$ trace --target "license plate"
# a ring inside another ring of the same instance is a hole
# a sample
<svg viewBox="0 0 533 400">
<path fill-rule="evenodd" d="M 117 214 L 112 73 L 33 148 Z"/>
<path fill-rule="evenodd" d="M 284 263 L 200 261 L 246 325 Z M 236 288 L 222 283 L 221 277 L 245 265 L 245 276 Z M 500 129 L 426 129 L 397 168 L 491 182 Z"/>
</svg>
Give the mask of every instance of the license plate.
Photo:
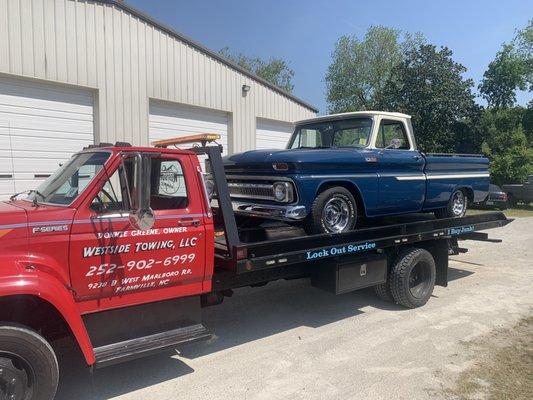
<svg viewBox="0 0 533 400">
<path fill-rule="evenodd" d="M 492 201 L 487 201 L 486 204 L 488 205 L 492 205 L 495 203 Z"/>
</svg>

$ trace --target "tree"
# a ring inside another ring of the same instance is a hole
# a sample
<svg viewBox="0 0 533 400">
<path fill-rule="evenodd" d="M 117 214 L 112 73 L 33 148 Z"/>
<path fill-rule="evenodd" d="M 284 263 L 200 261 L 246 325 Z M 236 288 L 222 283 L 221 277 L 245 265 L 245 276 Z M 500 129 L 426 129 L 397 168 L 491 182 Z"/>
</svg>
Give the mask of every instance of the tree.
<svg viewBox="0 0 533 400">
<path fill-rule="evenodd" d="M 475 96 L 472 92 L 473 83 L 472 79 L 464 79 L 462 75 L 467 69 L 452 59 L 452 51 L 445 47 L 438 50 L 434 45 L 424 44 L 414 49 L 409 50 L 404 61 L 394 68 L 390 78 L 378 95 L 378 108 L 387 110 L 404 112 L 411 115 L 419 147 L 424 151 L 441 152 L 478 152 L 483 139 L 475 127 L 480 118 L 480 108 L 474 101 Z"/>
<path fill-rule="evenodd" d="M 332 56 L 333 60 L 328 69 L 325 79 L 327 87 L 327 98 L 330 112 L 342 112 L 373 109 L 376 104 L 376 94 L 380 92 L 386 82 L 391 79 L 392 69 L 404 59 L 406 51 L 423 42 L 423 37 L 419 34 L 412 36 L 408 34 L 403 34 L 398 30 L 381 26 L 370 27 L 362 41 L 354 36 L 342 36 L 337 42 Z"/>
<path fill-rule="evenodd" d="M 523 182 L 529 174 L 533 174 L 533 148 L 528 144 L 528 140 L 524 131 L 524 120 L 527 116 L 528 110 L 520 107 L 505 109 L 489 109 L 484 112 L 481 122 L 481 127 L 485 134 L 486 139 L 483 145 L 483 151 L 491 160 L 490 169 L 492 181 L 499 184 Z"/>
<path fill-rule="evenodd" d="M 514 106 L 516 102 L 516 90 L 527 90 L 531 91 L 533 88 L 533 20 L 530 20 L 527 27 L 522 30 L 517 32 L 516 36 L 511 44 L 503 44 L 501 50 L 497 53 L 496 57 L 489 65 L 487 70 L 484 74 L 483 79 L 479 86 L 480 93 L 487 102 L 490 108 L 506 108 Z"/>
<path fill-rule="evenodd" d="M 273 84 L 282 89 L 290 93 L 293 89 L 292 79 L 294 76 L 294 71 L 289 67 L 288 63 L 280 58 L 271 58 L 268 60 L 264 60 L 258 57 L 249 57 L 241 53 L 232 53 L 227 46 L 223 48 L 218 53 L 241 67 Z"/>
</svg>

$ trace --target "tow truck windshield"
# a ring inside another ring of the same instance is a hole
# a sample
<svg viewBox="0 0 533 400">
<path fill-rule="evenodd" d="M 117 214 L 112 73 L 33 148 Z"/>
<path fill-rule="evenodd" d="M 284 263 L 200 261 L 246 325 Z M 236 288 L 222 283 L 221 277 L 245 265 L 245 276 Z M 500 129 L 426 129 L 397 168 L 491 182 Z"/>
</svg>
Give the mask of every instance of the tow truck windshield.
<svg viewBox="0 0 533 400">
<path fill-rule="evenodd" d="M 298 126 L 289 143 L 288 149 L 296 149 L 309 148 L 311 149 L 337 147 L 350 147 L 359 148 L 366 147 L 369 143 L 372 127 L 372 118 L 353 118 L 346 120 L 330 121 L 318 122 L 306 125 Z"/>
<path fill-rule="evenodd" d="M 73 156 L 69 161 L 64 164 L 53 174 L 38 186 L 36 190 L 31 191 L 25 199 L 37 203 L 44 203 L 62 205 L 69 205 L 80 195 L 90 182 L 100 171 L 109 158 L 112 153 L 105 151 L 99 151 L 97 152 L 89 152 L 79 153 Z"/>
</svg>

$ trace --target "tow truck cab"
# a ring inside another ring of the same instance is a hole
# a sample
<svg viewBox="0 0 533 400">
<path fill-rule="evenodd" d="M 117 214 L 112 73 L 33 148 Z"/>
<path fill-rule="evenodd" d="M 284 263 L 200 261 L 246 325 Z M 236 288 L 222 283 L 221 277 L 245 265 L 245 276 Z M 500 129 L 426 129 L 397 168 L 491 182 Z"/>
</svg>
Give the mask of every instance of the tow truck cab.
<svg viewBox="0 0 533 400">
<path fill-rule="evenodd" d="M 217 137 L 207 134 L 155 143 L 156 147 L 133 147 L 126 144 L 92 146 L 75 155 L 40 186 L 24 197 L 15 195 L 10 202 L 0 203 L 0 397 L 18 400 L 53 400 L 59 377 L 57 359 L 49 343 L 57 337 L 72 335 L 89 366 L 101 367 L 145 355 L 181 344 L 206 339 L 212 336 L 201 323 L 201 307 L 218 303 L 235 288 L 262 284 L 284 278 L 311 278 L 312 285 L 337 294 L 372 286 L 380 296 L 412 308 L 426 304 L 435 285 L 447 286 L 448 251 L 460 252 L 456 238 L 488 240 L 486 234 L 477 231 L 506 225 L 509 221 L 501 212 L 461 218 L 390 224 L 341 234 L 307 236 L 299 232 L 238 229 L 233 211 L 219 146 L 206 145 Z M 214 212 L 210 207 L 211 200 L 197 154 L 207 154 L 216 195 Z M 188 150 L 168 149 L 167 145 L 200 142 L 202 146 Z M 418 277 L 411 286 L 411 275 Z"/>
</svg>

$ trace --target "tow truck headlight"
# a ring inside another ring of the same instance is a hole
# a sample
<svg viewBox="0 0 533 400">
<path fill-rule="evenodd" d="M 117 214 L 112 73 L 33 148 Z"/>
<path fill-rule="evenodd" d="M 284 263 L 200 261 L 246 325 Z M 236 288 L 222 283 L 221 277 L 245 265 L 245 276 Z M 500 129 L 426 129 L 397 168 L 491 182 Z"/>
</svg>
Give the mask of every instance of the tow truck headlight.
<svg viewBox="0 0 533 400">
<path fill-rule="evenodd" d="M 294 197 L 294 191 L 292 185 L 288 182 L 275 182 L 272 187 L 273 187 L 273 194 L 276 201 L 283 202 L 289 202 L 293 201 Z"/>
</svg>

